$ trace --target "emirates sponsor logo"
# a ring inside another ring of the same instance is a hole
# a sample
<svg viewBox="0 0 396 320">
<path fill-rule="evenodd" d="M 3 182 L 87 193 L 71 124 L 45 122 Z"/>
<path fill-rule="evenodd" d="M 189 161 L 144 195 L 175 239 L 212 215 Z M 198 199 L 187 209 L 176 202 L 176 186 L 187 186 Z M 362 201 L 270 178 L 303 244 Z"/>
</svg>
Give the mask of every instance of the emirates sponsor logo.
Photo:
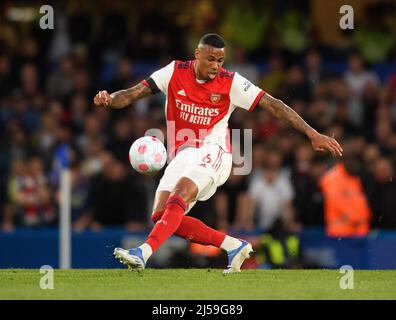
<svg viewBox="0 0 396 320">
<path fill-rule="evenodd" d="M 205 125 L 209 125 L 211 121 L 212 117 L 217 117 L 220 113 L 219 108 L 215 108 L 203 107 L 198 106 L 193 103 L 192 104 L 184 103 L 176 98 L 176 106 L 180 111 L 180 118 L 191 123 Z"/>
<path fill-rule="evenodd" d="M 193 102 L 192 104 L 184 103 L 176 98 L 176 106 L 179 110 L 193 114 L 203 116 L 211 116 L 209 117 L 218 116 L 219 114 L 219 108 L 200 107 L 196 105 Z"/>
</svg>

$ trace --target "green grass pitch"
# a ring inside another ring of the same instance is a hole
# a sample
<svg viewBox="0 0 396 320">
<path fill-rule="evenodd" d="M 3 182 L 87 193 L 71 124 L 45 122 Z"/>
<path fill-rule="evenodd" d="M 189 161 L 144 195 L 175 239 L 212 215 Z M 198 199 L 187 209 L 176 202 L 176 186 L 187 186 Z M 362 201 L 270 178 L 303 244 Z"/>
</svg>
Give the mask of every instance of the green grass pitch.
<svg viewBox="0 0 396 320">
<path fill-rule="evenodd" d="M 244 270 L 240 273 L 227 275 L 223 275 L 221 269 L 148 269 L 139 273 L 130 271 L 126 269 L 92 269 L 54 270 L 54 289 L 41 290 L 39 284 L 41 275 L 38 270 L 30 269 L 2 269 L 0 273 L 0 300 L 7 299 L 122 299 L 145 300 L 157 299 L 162 300 L 183 300 L 240 299 L 245 300 L 284 299 L 396 299 L 396 271 L 372 271 L 354 270 L 354 289 L 342 290 L 339 285 L 342 274 L 337 270 Z"/>
</svg>

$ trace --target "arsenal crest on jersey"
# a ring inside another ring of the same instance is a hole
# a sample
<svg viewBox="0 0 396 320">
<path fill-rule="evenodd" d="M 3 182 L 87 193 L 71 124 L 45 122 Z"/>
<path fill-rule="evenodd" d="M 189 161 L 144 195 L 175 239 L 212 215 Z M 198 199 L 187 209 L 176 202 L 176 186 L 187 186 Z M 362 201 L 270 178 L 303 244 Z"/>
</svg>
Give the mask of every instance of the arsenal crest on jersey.
<svg viewBox="0 0 396 320">
<path fill-rule="evenodd" d="M 220 101 L 221 97 L 221 95 L 216 93 L 212 93 L 210 97 L 211 102 L 214 103 L 218 103 Z"/>
</svg>

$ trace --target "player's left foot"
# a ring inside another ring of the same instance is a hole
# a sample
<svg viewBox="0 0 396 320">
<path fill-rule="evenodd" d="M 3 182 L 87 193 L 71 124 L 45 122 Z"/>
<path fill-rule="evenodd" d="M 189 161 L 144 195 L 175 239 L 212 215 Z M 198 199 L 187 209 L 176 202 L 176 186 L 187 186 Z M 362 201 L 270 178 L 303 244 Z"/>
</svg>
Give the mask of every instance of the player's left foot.
<svg viewBox="0 0 396 320">
<path fill-rule="evenodd" d="M 244 240 L 240 240 L 242 243 L 240 247 L 231 251 L 228 252 L 228 264 L 227 268 L 222 272 L 225 274 L 240 272 L 240 269 L 244 261 L 248 258 L 250 258 L 251 254 L 254 252 L 250 243 Z"/>
<path fill-rule="evenodd" d="M 120 262 L 128 266 L 128 268 L 133 270 L 140 271 L 144 269 L 145 267 L 145 263 L 143 258 L 142 251 L 140 248 L 135 248 L 128 250 L 127 250 L 120 248 L 115 248 L 114 251 L 114 255 L 118 260 L 119 258 Z"/>
</svg>

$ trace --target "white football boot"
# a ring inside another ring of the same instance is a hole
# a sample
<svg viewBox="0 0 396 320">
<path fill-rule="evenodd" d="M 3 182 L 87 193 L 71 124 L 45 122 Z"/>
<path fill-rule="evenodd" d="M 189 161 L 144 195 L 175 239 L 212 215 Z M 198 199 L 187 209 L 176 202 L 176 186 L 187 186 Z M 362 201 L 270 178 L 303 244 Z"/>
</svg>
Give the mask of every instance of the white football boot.
<svg viewBox="0 0 396 320">
<path fill-rule="evenodd" d="M 145 263 L 143 258 L 142 251 L 140 248 L 133 248 L 129 250 L 127 250 L 120 248 L 115 248 L 113 253 L 116 258 L 120 260 L 120 262 L 128 266 L 128 268 L 133 270 L 140 271 L 144 270 L 145 268 Z"/>
<path fill-rule="evenodd" d="M 250 257 L 253 252 L 252 246 L 249 242 L 240 239 L 241 243 L 242 242 L 241 246 L 236 249 L 227 252 L 228 256 L 228 264 L 227 269 L 223 270 L 223 274 L 227 274 L 239 272 L 242 265 L 245 260 Z"/>
</svg>

